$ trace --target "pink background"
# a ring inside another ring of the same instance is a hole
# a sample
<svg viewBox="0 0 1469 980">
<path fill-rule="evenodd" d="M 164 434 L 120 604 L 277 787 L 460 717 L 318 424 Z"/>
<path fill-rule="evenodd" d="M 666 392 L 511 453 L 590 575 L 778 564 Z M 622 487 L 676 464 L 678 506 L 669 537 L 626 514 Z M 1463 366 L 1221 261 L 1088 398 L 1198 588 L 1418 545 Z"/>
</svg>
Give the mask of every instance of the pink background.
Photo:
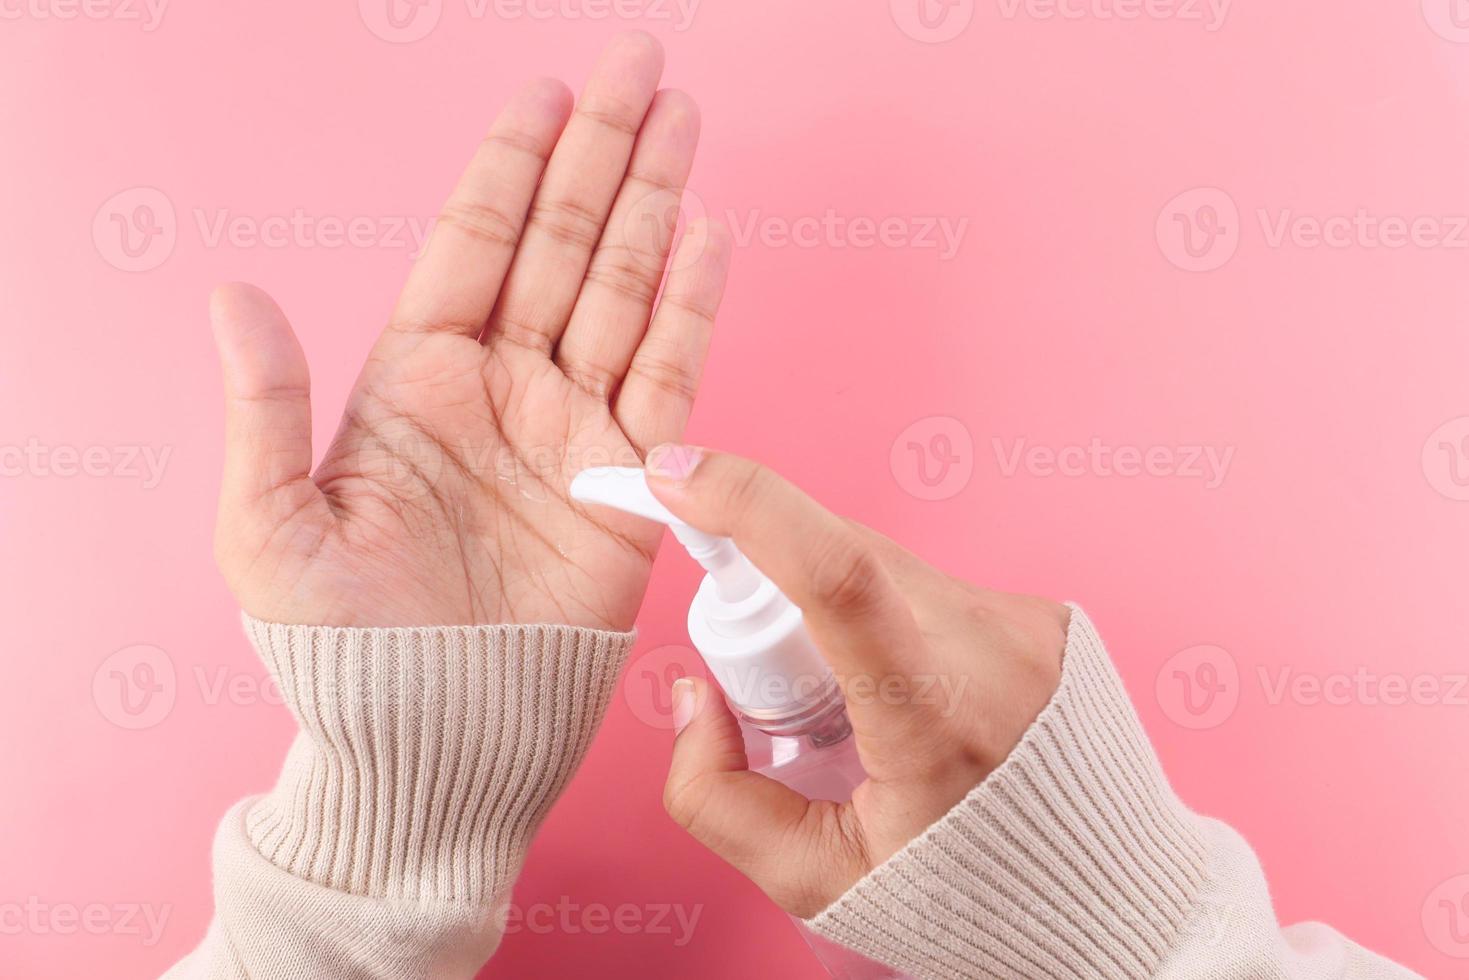
<svg viewBox="0 0 1469 980">
<path fill-rule="evenodd" d="M 704 209 L 756 234 L 740 245 L 693 439 L 763 457 L 841 509 L 978 583 L 1080 600 L 1101 626 L 1178 789 L 1197 809 L 1233 822 L 1261 853 L 1283 921 L 1318 919 L 1432 977 L 1463 975 L 1469 935 L 1446 907 L 1469 894 L 1469 824 L 1464 557 L 1469 538 L 1469 331 L 1469 183 L 1469 34 L 1443 2 L 1237 0 L 1220 23 L 1192 0 L 1179 17 L 1102 18 L 1112 0 L 1073 1 L 1074 17 L 1043 18 L 1044 4 L 961 0 L 928 32 L 907 0 L 704 0 L 685 30 L 668 4 L 629 3 L 641 18 L 573 19 L 579 0 L 541 0 L 550 20 L 443 0 L 436 28 L 412 44 L 382 39 L 382 6 L 261 0 L 169 5 L 156 29 L 115 17 L 58 18 L 68 0 L 0 6 L 0 310 L 0 451 L 36 440 L 50 462 L 0 476 L 0 614 L 9 631 L 0 694 L 0 907 L 109 908 L 103 935 L 0 931 L 0 973 L 7 977 L 154 976 L 198 941 L 210 913 L 209 838 L 228 804 L 271 783 L 294 727 L 285 710 L 250 691 L 262 676 L 209 554 L 222 420 L 204 299 L 215 281 L 249 278 L 277 295 L 308 348 L 321 442 L 410 262 L 393 242 L 333 248 L 208 240 L 217 215 L 338 217 L 431 216 L 510 86 L 531 73 L 577 82 L 612 29 L 639 25 L 665 40 L 669 83 L 690 90 L 704 106 L 704 144 L 692 184 Z M 586 767 L 534 846 L 517 902 L 703 906 L 691 943 L 655 932 L 512 934 L 485 976 L 818 977 L 797 935 L 755 889 L 672 826 L 658 801 L 669 744 L 646 678 L 683 634 L 693 569 L 666 550 L 641 619 L 640 655 Z M 1221 485 L 1192 475 L 1183 449 L 1143 476 L 1004 469 L 1016 440 L 1057 451 L 1097 439 L 1109 449 L 1205 446 L 1234 453 Z M 128 730 L 104 660 L 142 643 L 174 703 L 147 727 Z M 1402 705 L 1355 685 L 1333 704 L 1274 688 L 1284 670 L 1319 678 L 1398 675 L 1439 691 Z M 1388 248 L 1361 230 L 1313 247 L 1308 224 L 1277 238 L 1279 217 L 1354 217 L 1418 221 L 1417 241 Z M 131 445 L 172 453 L 157 487 L 114 465 L 108 475 L 48 476 L 70 446 L 121 457 Z M 840 221 L 896 219 L 887 243 L 858 248 L 833 231 L 804 247 L 781 241 L 778 222 L 833 213 Z M 113 214 L 132 219 L 142 186 L 162 192 L 161 236 L 130 273 Z M 967 223 L 957 256 L 921 246 L 927 218 Z M 169 913 L 157 943 L 128 930 L 119 905 Z M 949 480 L 928 490 L 908 442 L 944 453 Z M 1175 675 L 1219 684 L 1209 703 Z"/>
</svg>

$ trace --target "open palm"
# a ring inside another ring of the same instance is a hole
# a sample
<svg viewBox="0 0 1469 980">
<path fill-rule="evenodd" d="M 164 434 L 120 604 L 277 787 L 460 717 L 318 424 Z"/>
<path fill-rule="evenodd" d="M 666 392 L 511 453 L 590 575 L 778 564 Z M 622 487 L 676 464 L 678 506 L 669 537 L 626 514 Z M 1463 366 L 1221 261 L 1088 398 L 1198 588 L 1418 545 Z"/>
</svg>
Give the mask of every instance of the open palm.
<svg viewBox="0 0 1469 980">
<path fill-rule="evenodd" d="M 227 452 L 216 547 L 219 564 L 246 612 L 276 622 L 362 626 L 552 622 L 611 629 L 629 629 L 641 601 L 660 530 L 635 519 L 588 514 L 566 496 L 570 476 L 589 465 L 635 462 L 654 445 L 679 438 L 690 411 L 729 261 L 724 229 L 701 224 L 687 228 L 661 293 L 679 197 L 692 163 L 698 132 L 697 107 L 681 92 L 657 89 L 663 53 L 654 39 L 634 32 L 619 37 L 605 50 L 576 107 L 561 82 L 535 81 L 510 101 L 456 188 L 354 388 L 335 439 L 313 474 L 308 372 L 300 346 L 276 304 L 253 287 L 234 285 L 217 290 L 211 308 L 227 393 Z"/>
</svg>

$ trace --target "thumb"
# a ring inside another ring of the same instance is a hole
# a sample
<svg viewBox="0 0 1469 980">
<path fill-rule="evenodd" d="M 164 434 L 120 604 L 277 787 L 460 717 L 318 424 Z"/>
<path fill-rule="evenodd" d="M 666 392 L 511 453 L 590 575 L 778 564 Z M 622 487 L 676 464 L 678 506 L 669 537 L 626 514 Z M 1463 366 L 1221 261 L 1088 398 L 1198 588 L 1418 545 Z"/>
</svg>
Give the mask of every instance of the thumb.
<svg viewBox="0 0 1469 980">
<path fill-rule="evenodd" d="M 311 496 L 320 494 L 309 478 L 312 460 L 309 376 L 304 354 L 283 313 L 269 296 L 254 286 L 237 283 L 218 287 L 211 296 L 210 317 L 222 368 L 226 403 L 226 450 L 221 495 L 220 537 L 226 546 L 236 539 L 236 529 L 254 529 L 256 534 L 272 532 L 284 516 L 301 512 Z"/>
<path fill-rule="evenodd" d="M 813 801 L 769 777 L 749 770 L 742 729 L 717 690 L 702 678 L 682 677 L 672 684 L 673 721 L 678 731 L 663 801 L 670 816 L 701 843 L 747 876 L 787 912 L 807 919 L 821 911 L 867 870 L 859 835 L 842 832 L 856 823 L 849 804 Z"/>
</svg>

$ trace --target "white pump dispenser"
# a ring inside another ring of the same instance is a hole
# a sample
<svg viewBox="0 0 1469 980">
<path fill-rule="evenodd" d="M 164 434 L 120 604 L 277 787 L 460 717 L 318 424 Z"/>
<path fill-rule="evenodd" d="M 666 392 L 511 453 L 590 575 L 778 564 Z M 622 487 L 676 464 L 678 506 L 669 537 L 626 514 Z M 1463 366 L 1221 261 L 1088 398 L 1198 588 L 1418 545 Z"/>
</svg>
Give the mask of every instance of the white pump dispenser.
<svg viewBox="0 0 1469 980">
<path fill-rule="evenodd" d="M 684 523 L 651 494 L 642 468 L 596 467 L 577 473 L 570 486 L 571 497 L 579 501 L 604 505 L 666 524 L 692 557 L 708 571 L 688 612 L 689 637 L 735 709 L 767 732 L 795 728 L 841 702 L 833 674 L 806 632 L 801 611 L 744 557 L 731 539 L 702 532 Z"/>
<path fill-rule="evenodd" d="M 865 777 L 842 694 L 834 676 L 805 629 L 802 612 L 747 560 L 730 539 L 697 530 L 679 519 L 651 494 L 642 468 L 600 467 L 584 470 L 573 478 L 569 492 L 575 500 L 613 507 L 667 525 L 683 546 L 707 571 L 688 613 L 688 635 L 733 708 L 740 716 L 749 766 L 810 798 L 845 802 Z M 911 980 L 904 975 L 813 934 L 799 919 L 793 919 L 830 976 L 839 980 Z"/>
</svg>

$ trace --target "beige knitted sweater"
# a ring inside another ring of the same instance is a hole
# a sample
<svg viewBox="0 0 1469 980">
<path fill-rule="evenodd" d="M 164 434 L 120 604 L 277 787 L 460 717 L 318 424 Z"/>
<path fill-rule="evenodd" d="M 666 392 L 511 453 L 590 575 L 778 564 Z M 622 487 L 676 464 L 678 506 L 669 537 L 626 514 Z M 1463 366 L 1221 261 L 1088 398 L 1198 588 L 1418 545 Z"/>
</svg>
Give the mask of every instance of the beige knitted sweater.
<svg viewBox="0 0 1469 980">
<path fill-rule="evenodd" d="M 168 978 L 470 978 L 496 950 L 511 889 L 531 838 L 579 764 L 606 708 L 633 636 L 552 626 L 356 629 L 270 625 L 246 618 L 247 632 L 281 686 L 301 728 L 275 788 L 228 811 L 214 843 L 215 917 L 201 945 L 167 974 Z M 1090 621 L 1074 607 L 1059 691 L 1006 762 L 940 821 L 808 923 L 819 933 L 922 978 L 1206 978 L 1210 980 L 1392 980 L 1414 976 L 1316 923 L 1279 928 L 1258 862 L 1245 842 L 1225 825 L 1193 815 L 1173 794 Z"/>
</svg>

